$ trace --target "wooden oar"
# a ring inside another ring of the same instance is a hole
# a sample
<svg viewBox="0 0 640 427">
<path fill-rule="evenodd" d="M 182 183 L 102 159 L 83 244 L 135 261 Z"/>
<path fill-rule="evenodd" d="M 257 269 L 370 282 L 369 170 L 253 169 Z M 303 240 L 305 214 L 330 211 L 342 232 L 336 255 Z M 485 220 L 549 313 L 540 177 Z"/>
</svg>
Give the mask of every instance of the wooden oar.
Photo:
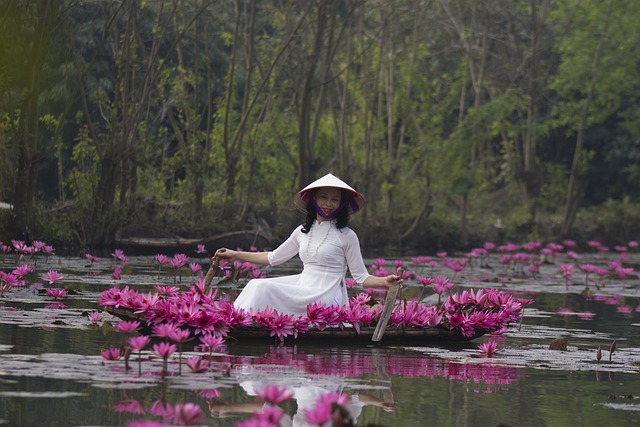
<svg viewBox="0 0 640 427">
<path fill-rule="evenodd" d="M 372 341 L 377 342 L 381 340 L 394 307 L 397 296 L 400 288 L 400 284 L 396 282 L 389 287 L 387 291 L 384 303 L 384 307 L 375 329 L 372 337 Z"/>
<path fill-rule="evenodd" d="M 205 289 L 209 286 L 213 279 L 215 275 L 218 268 L 219 259 L 215 258 L 212 261 L 211 265 L 205 277 Z M 224 252 L 224 249 L 219 250 L 223 252 Z"/>
<path fill-rule="evenodd" d="M 386 387 L 382 388 L 382 393 L 383 399 L 382 406 L 387 409 L 396 414 L 396 404 L 391 386 L 391 380 L 386 370 L 385 361 L 383 357 L 379 352 L 377 348 L 373 348 L 372 353 L 376 374 L 386 383 Z"/>
<path fill-rule="evenodd" d="M 217 260 L 213 260 L 204 280 L 205 282 L 205 290 L 210 285 L 213 279 L 216 274 L 217 266 L 218 263 Z"/>
</svg>

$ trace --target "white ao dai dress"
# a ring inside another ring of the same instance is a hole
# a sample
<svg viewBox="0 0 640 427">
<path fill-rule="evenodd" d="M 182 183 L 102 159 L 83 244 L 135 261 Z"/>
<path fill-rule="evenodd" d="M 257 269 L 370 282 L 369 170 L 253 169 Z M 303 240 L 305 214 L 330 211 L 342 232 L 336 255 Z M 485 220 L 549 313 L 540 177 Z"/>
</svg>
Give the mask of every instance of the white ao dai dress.
<svg viewBox="0 0 640 427">
<path fill-rule="evenodd" d="M 253 279 L 248 282 L 234 303 L 235 308 L 255 312 L 270 307 L 283 314 L 306 315 L 307 305 L 314 302 L 340 306 L 348 304 L 347 288 L 344 282 L 347 269 L 356 282 L 361 283 L 369 276 L 361 254 L 358 237 L 354 231 L 347 227 L 338 230 L 334 220 L 319 222 L 315 221 L 308 233 L 302 233 L 302 226 L 298 226 L 286 241 L 273 251 L 268 253 L 269 264 L 273 266 L 281 264 L 298 255 L 304 264 L 302 274 L 278 277 Z"/>
</svg>

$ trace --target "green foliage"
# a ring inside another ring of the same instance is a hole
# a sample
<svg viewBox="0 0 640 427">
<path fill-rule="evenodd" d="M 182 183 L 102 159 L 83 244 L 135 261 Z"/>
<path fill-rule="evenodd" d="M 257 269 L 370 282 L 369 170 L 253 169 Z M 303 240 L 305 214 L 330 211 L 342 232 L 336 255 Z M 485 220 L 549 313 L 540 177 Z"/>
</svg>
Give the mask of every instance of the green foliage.
<svg viewBox="0 0 640 427">
<path fill-rule="evenodd" d="M 620 200 L 607 200 L 604 204 L 583 209 L 579 213 L 576 220 L 576 236 L 584 240 L 593 239 L 599 239 L 617 244 L 625 244 L 631 240 L 635 240 L 640 233 L 640 203 L 636 202 L 631 202 L 627 196 Z"/>
<path fill-rule="evenodd" d="M 52 210 L 47 209 L 43 206 L 39 205 L 34 216 L 33 229 L 33 234 L 40 240 L 45 241 L 55 247 L 68 246 L 81 240 L 82 236 L 77 235 L 80 230 L 74 229 L 74 224 L 80 223 L 82 212 L 71 205 Z"/>
<path fill-rule="evenodd" d="M 302 170 L 336 173 L 366 192 L 368 204 L 361 227 L 367 244 L 443 247 L 461 247 L 484 239 L 540 237 L 555 233 L 567 197 L 568 177 L 579 128 L 585 132 L 585 147 L 579 154 L 579 171 L 589 188 L 588 205 L 611 199 L 600 208 L 584 205 L 588 214 L 598 216 L 596 229 L 614 233 L 603 221 L 621 222 L 608 213 L 616 200 L 626 208 L 640 199 L 637 143 L 640 133 L 637 104 L 640 93 L 637 59 L 640 55 L 640 2 L 551 0 L 544 21 L 538 2 L 515 1 L 495 8 L 492 3 L 475 2 L 462 8 L 457 2 L 350 3 L 347 11 L 316 1 L 304 8 L 294 2 L 256 2 L 256 17 L 232 2 L 204 3 L 190 0 L 173 9 L 162 2 L 130 2 L 117 9 L 108 2 L 59 2 L 48 16 L 41 3 L 11 2 L 13 13 L 0 16 L 0 102 L 0 201 L 26 193 L 37 210 L 37 228 L 63 241 L 107 243 L 122 226 L 149 225 L 192 237 L 251 226 L 262 218 L 281 233 L 298 220 L 289 203 Z M 35 188 L 25 179 L 30 169 L 60 180 Z M 307 166 L 299 151 L 305 143 L 312 149 Z M 37 33 L 50 35 L 42 46 L 33 42 Z M 307 127 L 304 144 L 298 132 Z M 47 32 L 52 22 L 60 31 Z"/>
<path fill-rule="evenodd" d="M 637 42 L 639 34 L 637 19 L 640 13 L 640 6 L 635 2 L 620 0 L 609 2 L 589 0 L 577 2 L 558 2 L 558 7 L 553 10 L 552 15 L 554 28 L 559 35 L 556 46 L 561 62 L 551 88 L 561 96 L 561 101 L 555 105 L 556 115 L 560 123 L 571 130 L 575 130 L 585 109 L 589 107 L 587 119 L 589 125 L 600 123 L 612 114 L 620 105 L 624 97 L 637 92 L 638 70 L 635 59 L 640 52 Z M 595 93 L 590 107 L 585 103 L 594 83 Z"/>
<path fill-rule="evenodd" d="M 542 168 L 542 175 L 545 179 L 540 188 L 540 194 L 536 197 L 535 202 L 542 210 L 552 212 L 557 210 L 559 206 L 562 206 L 566 199 L 565 189 L 567 185 L 567 179 L 565 168 L 561 165 L 548 162 L 541 166 Z"/>
</svg>

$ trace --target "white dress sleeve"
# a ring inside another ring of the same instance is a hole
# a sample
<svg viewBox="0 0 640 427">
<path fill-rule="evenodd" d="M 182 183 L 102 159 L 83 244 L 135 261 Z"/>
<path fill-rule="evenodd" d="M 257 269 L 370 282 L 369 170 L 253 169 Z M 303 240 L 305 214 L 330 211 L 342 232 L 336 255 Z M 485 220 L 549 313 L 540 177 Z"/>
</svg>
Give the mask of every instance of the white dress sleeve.
<svg viewBox="0 0 640 427">
<path fill-rule="evenodd" d="M 273 266 L 279 265 L 298 255 L 299 251 L 302 225 L 299 225 L 292 233 L 287 240 L 286 240 L 279 246 L 275 250 L 268 252 L 268 260 L 270 265 Z"/>
<path fill-rule="evenodd" d="M 340 237 L 344 247 L 347 264 L 352 277 L 356 280 L 357 283 L 362 284 L 370 275 L 366 267 L 362 256 L 358 237 L 356 233 L 348 227 L 341 230 Z"/>
</svg>

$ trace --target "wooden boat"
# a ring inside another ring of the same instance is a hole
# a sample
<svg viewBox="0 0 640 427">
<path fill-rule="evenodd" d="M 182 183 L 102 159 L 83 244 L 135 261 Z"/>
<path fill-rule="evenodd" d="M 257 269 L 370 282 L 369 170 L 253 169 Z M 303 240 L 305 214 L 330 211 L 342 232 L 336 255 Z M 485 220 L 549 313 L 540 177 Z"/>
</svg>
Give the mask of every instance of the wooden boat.
<svg viewBox="0 0 640 427">
<path fill-rule="evenodd" d="M 375 326 L 360 327 L 360 332 L 351 327 L 339 328 L 312 329 L 296 337 L 290 336 L 285 338 L 285 343 L 314 342 L 321 342 L 347 344 L 351 343 L 358 344 L 366 343 L 373 344 L 407 344 L 411 345 L 445 343 L 463 343 L 485 335 L 486 331 L 479 331 L 470 337 L 465 336 L 458 330 L 451 330 L 447 328 L 415 328 L 411 327 L 403 328 L 388 326 L 385 331 L 382 340 L 377 343 L 372 342 Z M 278 340 L 278 338 L 271 335 L 271 331 L 265 328 L 255 327 L 233 327 L 227 337 L 232 340 L 247 341 L 251 340 L 270 341 Z M 123 320 L 131 321 L 136 320 L 146 324 L 143 314 L 137 314 L 129 309 L 109 307 L 103 307 L 106 312 Z"/>
</svg>

